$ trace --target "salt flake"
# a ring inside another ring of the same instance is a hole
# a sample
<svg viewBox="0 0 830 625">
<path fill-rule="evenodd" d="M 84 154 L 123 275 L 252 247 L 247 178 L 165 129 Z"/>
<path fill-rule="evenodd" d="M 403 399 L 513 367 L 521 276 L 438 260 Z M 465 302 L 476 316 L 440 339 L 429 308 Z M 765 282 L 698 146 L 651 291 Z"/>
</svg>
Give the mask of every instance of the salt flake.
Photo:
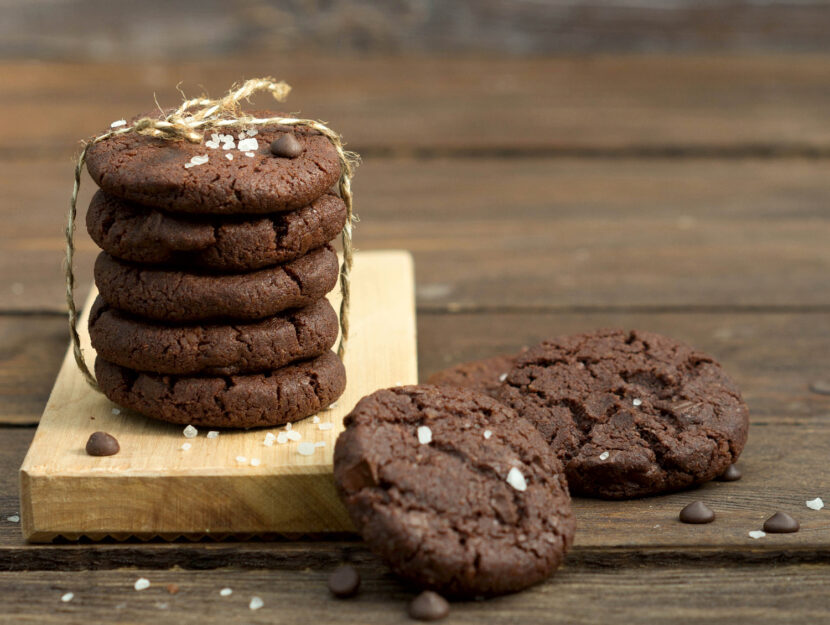
<svg viewBox="0 0 830 625">
<path fill-rule="evenodd" d="M 233 592 L 231 588 L 226 587 L 226 588 L 221 589 L 219 592 L 220 596 L 226 597 L 231 595 Z"/>
<path fill-rule="evenodd" d="M 6 518 L 6 520 L 13 523 L 17 523 L 21 520 L 20 519 L 19 515 L 12 515 Z"/>
<path fill-rule="evenodd" d="M 754 530 L 754 531 L 747 532 L 749 536 L 754 539 L 758 539 L 762 538 L 766 536 L 766 532 L 758 530 Z"/>
<path fill-rule="evenodd" d="M 113 415 L 119 415 L 121 412 L 122 411 L 118 408 L 113 408 L 111 412 L 112 412 Z"/>
<path fill-rule="evenodd" d="M 207 438 L 209 439 L 213 439 L 218 437 L 219 436 L 219 432 L 217 431 L 209 431 L 207 434 Z"/>
<path fill-rule="evenodd" d="M 499 382 L 504 382 L 507 378 L 508 374 L 506 373 L 504 373 L 499 376 Z"/>
<path fill-rule="evenodd" d="M 74 597 L 74 593 L 70 592 L 67 592 L 61 596 L 61 601 L 65 603 L 68 602 L 72 601 Z"/>
<path fill-rule="evenodd" d="M 247 135 L 250 137 L 256 136 L 258 134 L 258 130 L 256 129 L 250 129 L 246 131 Z"/>
<path fill-rule="evenodd" d="M 334 428 L 334 424 L 329 422 L 327 423 L 319 423 L 318 425 L 318 429 L 322 431 L 332 430 Z"/>
<path fill-rule="evenodd" d="M 813 510 L 821 510 L 824 506 L 823 500 L 819 497 L 812 500 L 806 501 L 806 506 Z"/>
<path fill-rule="evenodd" d="M 314 443 L 314 446 L 317 448 L 321 448 L 325 446 L 325 441 L 318 441 Z"/>
<path fill-rule="evenodd" d="M 301 442 L 297 447 L 297 451 L 300 455 L 309 456 L 313 454 L 315 450 L 315 445 L 310 442 Z"/>
<path fill-rule="evenodd" d="M 315 414 L 312 418 L 312 423 L 316 424 L 320 423 L 320 417 L 316 415 Z"/>
<path fill-rule="evenodd" d="M 490 439 L 492 435 L 492 431 L 488 430 L 485 430 L 483 434 L 484 438 L 486 439 Z"/>
<path fill-rule="evenodd" d="M 237 463 L 243 464 L 247 462 L 247 458 L 245 456 L 239 455 L 241 456 L 237 456 L 235 459 Z"/>
<path fill-rule="evenodd" d="M 134 585 L 135 590 L 138 591 L 144 590 L 150 587 L 150 581 L 144 577 L 137 579 Z"/>
<path fill-rule="evenodd" d="M 277 436 L 276 441 L 278 444 L 284 444 L 288 442 L 288 437 L 286 432 L 284 431 L 280 431 Z"/>
<path fill-rule="evenodd" d="M 232 161 L 233 159 L 233 155 L 230 153 L 225 154 L 225 156 L 228 160 Z"/>
<path fill-rule="evenodd" d="M 253 466 L 259 466 L 261 462 L 259 458 L 252 458 L 250 461 L 250 465 Z"/>
<path fill-rule="evenodd" d="M 249 157 L 253 157 L 255 156 L 254 152 L 248 151 L 249 152 L 245 152 L 245 156 Z"/>
<path fill-rule="evenodd" d="M 181 447 L 181 450 L 186 451 L 190 449 L 191 449 L 192 445 L 191 444 L 186 442 L 187 443 L 183 443 Z"/>
<path fill-rule="evenodd" d="M 277 438 L 273 433 L 269 432 L 265 434 L 265 437 L 263 443 L 264 446 L 273 446 L 274 442 L 278 439 Z"/>
<path fill-rule="evenodd" d="M 264 606 L 264 601 L 259 597 L 255 596 L 251 598 L 249 605 L 250 610 L 258 610 Z"/>
<path fill-rule="evenodd" d="M 603 451 L 599 456 L 599 459 L 603 461 L 608 459 L 610 455 L 611 454 L 607 451 Z"/>
<path fill-rule="evenodd" d="M 642 400 L 638 398 L 634 398 L 636 399 L 633 399 L 632 404 L 636 407 L 638 407 L 642 405 Z"/>
<path fill-rule="evenodd" d="M 195 438 L 198 434 L 198 430 L 192 425 L 189 425 L 184 428 L 183 433 L 184 437 L 190 439 Z"/>
<path fill-rule="evenodd" d="M 258 149 L 258 143 L 257 139 L 253 138 L 245 138 L 238 141 L 237 148 L 241 151 L 247 152 L 250 151 L 254 151 Z"/>
<path fill-rule="evenodd" d="M 125 119 L 120 119 L 122 120 L 118 120 L 111 123 L 111 128 L 116 128 L 124 126 L 128 123 Z"/>
<path fill-rule="evenodd" d="M 525 491 L 527 487 L 526 481 L 524 477 L 520 471 L 516 467 L 512 467 L 509 472 L 507 476 L 507 482 L 515 489 L 519 491 Z"/>
<path fill-rule="evenodd" d="M 301 440 L 302 436 L 299 431 L 293 430 L 292 430 L 285 433 L 288 440 L 297 441 Z"/>
<path fill-rule="evenodd" d="M 431 429 L 427 426 L 419 426 L 417 429 L 417 436 L 420 444 L 424 445 L 429 444 L 432 440 L 432 434 Z"/>
</svg>

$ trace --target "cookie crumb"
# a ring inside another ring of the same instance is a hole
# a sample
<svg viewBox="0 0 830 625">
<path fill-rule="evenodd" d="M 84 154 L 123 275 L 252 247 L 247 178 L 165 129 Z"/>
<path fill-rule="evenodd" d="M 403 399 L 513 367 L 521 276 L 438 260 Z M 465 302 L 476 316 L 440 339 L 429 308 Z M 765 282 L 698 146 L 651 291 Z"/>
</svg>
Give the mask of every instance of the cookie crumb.
<svg viewBox="0 0 830 625">
<path fill-rule="evenodd" d="M 260 609 L 264 606 L 264 601 L 259 597 L 255 596 L 250 599 L 249 605 L 249 609 L 253 611 Z"/>
<path fill-rule="evenodd" d="M 227 587 L 225 587 L 219 591 L 220 596 L 225 597 L 230 596 L 233 592 L 231 588 Z"/>
<path fill-rule="evenodd" d="M 72 601 L 74 597 L 74 593 L 70 592 L 67 592 L 61 596 L 61 601 L 65 603 L 68 602 Z"/>
<path fill-rule="evenodd" d="M 141 591 L 146 589 L 150 587 L 150 581 L 146 578 L 141 577 L 137 579 L 134 584 L 134 589 L 137 591 Z"/>
<path fill-rule="evenodd" d="M 190 439 L 194 438 L 198 435 L 198 431 L 195 427 L 191 425 L 187 425 L 183 430 L 183 434 L 186 438 Z"/>
<path fill-rule="evenodd" d="M 508 473 L 506 480 L 513 488 L 519 491 L 525 491 L 527 487 L 526 481 L 523 475 L 520 470 L 513 466 Z"/>
<path fill-rule="evenodd" d="M 811 509 L 816 511 L 821 510 L 824 506 L 823 500 L 819 497 L 805 502 L 807 507 Z"/>
<path fill-rule="evenodd" d="M 297 451 L 300 455 L 309 456 L 313 454 L 315 450 L 315 445 L 310 442 L 302 442 L 298 444 Z"/>
<path fill-rule="evenodd" d="M 492 435 L 492 431 L 490 430 L 485 430 L 483 434 L 484 438 L 486 439 L 490 439 Z"/>
<path fill-rule="evenodd" d="M 432 434 L 431 429 L 427 426 L 419 426 L 417 429 L 417 436 L 420 444 L 424 445 L 429 444 L 432 440 Z"/>
<path fill-rule="evenodd" d="M 755 539 L 759 539 L 765 537 L 766 533 L 764 531 L 756 530 L 752 530 L 754 531 L 749 531 L 748 534 L 751 538 Z"/>
</svg>

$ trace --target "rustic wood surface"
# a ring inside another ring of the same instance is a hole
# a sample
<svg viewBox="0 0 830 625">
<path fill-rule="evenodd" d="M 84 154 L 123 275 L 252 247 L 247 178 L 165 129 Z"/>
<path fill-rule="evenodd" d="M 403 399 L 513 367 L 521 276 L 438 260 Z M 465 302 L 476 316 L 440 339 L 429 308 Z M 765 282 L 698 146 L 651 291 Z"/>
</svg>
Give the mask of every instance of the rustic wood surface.
<svg viewBox="0 0 830 625">
<path fill-rule="evenodd" d="M 147 108 L 154 90 L 163 102 L 175 101 L 174 84 L 183 78 L 190 93 L 201 83 L 216 93 L 232 80 L 264 72 L 284 76 L 296 85 L 291 107 L 325 119 L 341 130 L 366 159 L 356 181 L 359 249 L 409 248 L 416 260 L 420 377 L 453 363 L 517 349 L 547 336 L 606 326 L 637 327 L 677 336 L 715 355 L 742 386 L 752 414 L 750 439 L 741 461 L 745 477 L 737 483 L 713 483 L 685 493 L 618 504 L 580 499 L 574 503 L 581 530 L 565 568 L 549 582 L 513 597 L 455 605 L 450 622 L 663 622 L 820 622 L 826 613 L 830 554 L 830 511 L 810 511 L 803 502 L 819 495 L 830 502 L 826 457 L 830 439 L 830 396 L 812 391 L 830 383 L 830 183 L 827 175 L 830 56 L 662 57 L 652 56 L 476 61 L 471 59 L 291 60 L 263 56 L 205 62 L 93 65 L 3 61 L 0 70 L 8 94 L 0 119 L 0 364 L 0 524 L 0 596 L 7 598 L 0 622 L 231 622 L 401 622 L 411 590 L 399 584 L 352 535 L 298 542 L 271 537 L 250 540 L 25 544 L 18 523 L 6 520 L 18 512 L 17 472 L 41 412 L 67 344 L 62 308 L 61 232 L 76 141 L 116 119 Z M 325 574 L 345 558 L 358 564 L 364 576 L 364 591 L 355 602 L 334 602 L 325 594 Z M 751 539 L 748 534 L 779 508 L 797 516 L 803 528 L 798 534 Z M 719 514 L 713 525 L 693 527 L 675 521 L 680 507 L 704 498 Z M 81 232 L 78 271 L 82 298 L 96 251 Z M 138 594 L 131 585 L 140 575 L 152 579 L 151 589 Z M 252 613 L 246 605 L 252 595 L 263 597 L 265 608 Z M 227 601 L 217 593 L 227 585 L 236 591 Z M 170 582 L 181 586 L 177 596 L 163 590 Z M 64 592 L 76 593 L 72 602 L 59 601 Z"/>
</svg>

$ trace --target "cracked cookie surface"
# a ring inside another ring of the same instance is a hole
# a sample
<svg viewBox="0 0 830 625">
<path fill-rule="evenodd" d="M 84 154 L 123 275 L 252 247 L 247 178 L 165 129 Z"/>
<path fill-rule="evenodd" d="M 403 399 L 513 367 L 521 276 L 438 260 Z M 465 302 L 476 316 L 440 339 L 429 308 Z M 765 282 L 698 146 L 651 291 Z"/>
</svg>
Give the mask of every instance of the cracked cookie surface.
<svg viewBox="0 0 830 625">
<path fill-rule="evenodd" d="M 253 320 L 272 316 L 285 310 L 306 306 L 321 298 L 336 286 L 339 270 L 337 255 L 330 246 L 324 246 L 286 264 L 239 274 L 217 274 L 156 268 L 123 262 L 103 252 L 96 259 L 94 274 L 102 299 L 112 307 L 149 319 L 171 322 L 183 322 L 216 319 Z"/>
<path fill-rule="evenodd" d="M 327 351 L 333 346 L 338 334 L 338 317 L 328 300 L 323 298 L 301 309 L 290 311 L 259 321 L 229 325 L 213 324 L 166 325 L 137 318 L 109 306 L 99 296 L 90 311 L 89 328 L 92 345 L 98 355 L 110 362 L 136 370 L 167 374 L 229 375 L 273 370 L 295 361 L 317 356 Z"/>
<path fill-rule="evenodd" d="M 142 206 L 99 191 L 93 197 L 86 216 L 87 230 L 96 244 L 111 255 L 126 261 L 184 267 L 199 267 L 221 271 L 247 271 L 294 260 L 334 239 L 344 226 L 346 219 L 346 206 L 340 198 L 332 194 L 326 194 L 300 209 L 261 216 L 230 217 L 182 215 Z"/>
<path fill-rule="evenodd" d="M 364 540 L 398 574 L 419 586 L 455 596 L 485 596 L 517 591 L 547 578 L 560 564 L 573 539 L 574 521 L 566 484 L 556 456 L 532 425 L 518 417 L 513 410 L 478 392 L 424 385 L 397 387 L 376 392 L 362 399 L 344 420 L 346 427 L 335 446 L 334 475 L 339 494 Z"/>
<path fill-rule="evenodd" d="M 99 187 L 108 193 L 143 205 L 190 213 L 230 214 L 239 213 L 266 213 L 296 209 L 307 205 L 330 189 L 340 178 L 340 165 L 337 153 L 327 138 L 314 131 L 277 126 L 257 127 L 257 135 L 245 138 L 257 140 L 257 148 L 249 150 L 224 149 L 224 143 L 213 149 L 205 143 L 212 139 L 208 135 L 200 144 L 182 140 L 168 140 L 132 133 L 118 135 L 89 146 L 86 162 L 90 175 Z M 275 157 L 270 150 L 270 143 L 291 131 L 304 150 L 297 158 Z M 185 164 L 198 156 L 207 156 L 208 162 L 185 168 Z M 251 111 L 255 117 L 274 117 L 283 115 L 267 111 Z M 230 128 L 222 131 L 233 135 L 235 147 L 241 128 Z"/>
<path fill-rule="evenodd" d="M 223 376 L 173 376 L 139 372 L 108 362 L 98 356 L 95 363 L 95 374 L 101 390 L 113 402 L 153 418 L 172 423 L 199 425 L 222 428 L 248 428 L 280 425 L 313 415 L 335 401 L 345 389 L 346 379 L 345 369 L 337 355 L 330 351 L 313 359 L 289 365 L 270 372 L 256 374 Z"/>
<path fill-rule="evenodd" d="M 430 376 L 427 380 L 427 384 L 445 387 L 456 387 L 479 391 L 495 398 L 509 371 L 515 364 L 518 354 L 494 356 L 490 358 L 462 363 L 437 372 Z"/>
<path fill-rule="evenodd" d="M 563 462 L 571 493 L 609 498 L 629 498 L 673 491 L 714 479 L 736 461 L 746 442 L 749 422 L 748 410 L 736 385 L 711 357 L 669 337 L 641 331 L 604 330 L 592 333 L 561 337 L 537 345 L 520 357 L 499 392 L 498 399 L 534 424 Z"/>
</svg>

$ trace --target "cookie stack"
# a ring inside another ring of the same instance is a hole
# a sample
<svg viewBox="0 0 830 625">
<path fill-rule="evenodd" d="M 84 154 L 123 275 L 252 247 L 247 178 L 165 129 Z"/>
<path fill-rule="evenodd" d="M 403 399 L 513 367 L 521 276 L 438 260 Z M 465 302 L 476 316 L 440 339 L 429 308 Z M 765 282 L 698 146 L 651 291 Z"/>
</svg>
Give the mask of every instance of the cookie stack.
<svg viewBox="0 0 830 625">
<path fill-rule="evenodd" d="M 88 150 L 87 167 L 98 187 L 87 213 L 87 231 L 103 251 L 95 263 L 95 281 L 100 294 L 90 314 L 89 331 L 97 355 L 95 373 L 102 391 L 115 402 L 149 416 L 173 423 L 240 428 L 280 425 L 310 416 L 335 401 L 345 389 L 345 369 L 332 349 L 338 334 L 338 316 L 324 296 L 338 284 L 338 258 L 330 244 L 346 223 L 346 206 L 332 189 L 341 174 L 337 152 L 326 138 L 310 130 L 270 126 L 212 133 L 201 143 L 165 140 L 127 132 L 95 144 Z M 258 111 L 256 117 L 275 117 L 277 113 Z"/>
</svg>

